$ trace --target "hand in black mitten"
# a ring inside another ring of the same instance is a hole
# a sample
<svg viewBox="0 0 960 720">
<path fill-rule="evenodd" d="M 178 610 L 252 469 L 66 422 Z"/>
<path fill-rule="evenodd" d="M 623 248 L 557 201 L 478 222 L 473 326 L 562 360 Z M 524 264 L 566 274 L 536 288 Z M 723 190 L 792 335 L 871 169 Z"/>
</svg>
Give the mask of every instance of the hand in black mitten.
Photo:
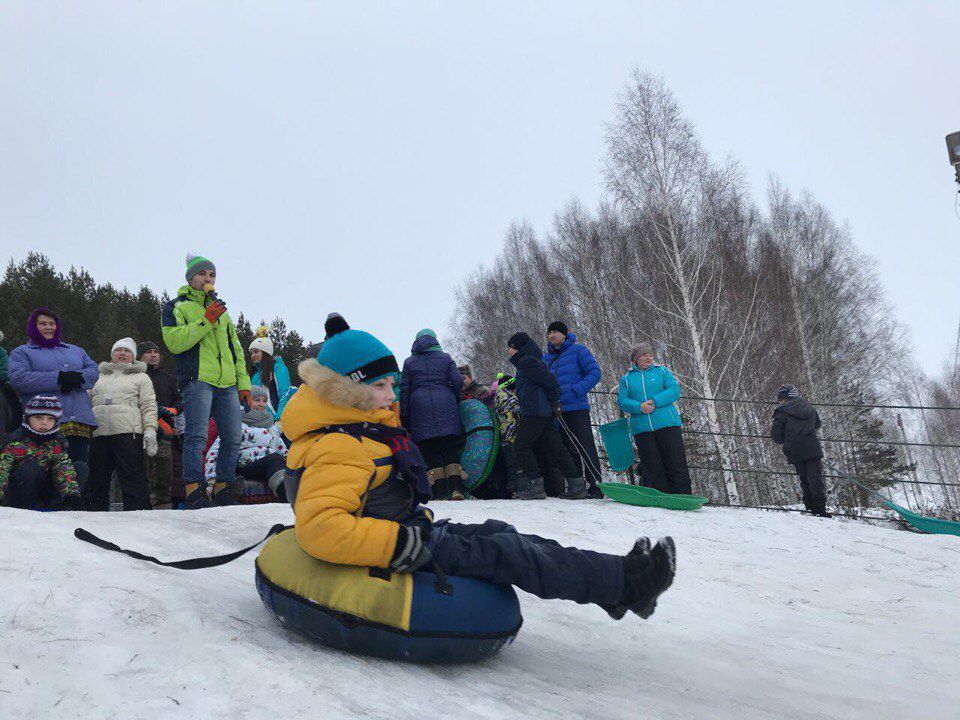
<svg viewBox="0 0 960 720">
<path fill-rule="evenodd" d="M 63 392 L 71 392 L 80 389 L 83 384 L 83 377 L 81 372 L 75 371 L 60 371 L 58 374 L 58 384 Z"/>
<path fill-rule="evenodd" d="M 413 573 L 431 561 L 432 554 L 424 541 L 420 527 L 400 525 L 395 552 L 390 564 L 392 570 L 402 573 Z"/>
</svg>

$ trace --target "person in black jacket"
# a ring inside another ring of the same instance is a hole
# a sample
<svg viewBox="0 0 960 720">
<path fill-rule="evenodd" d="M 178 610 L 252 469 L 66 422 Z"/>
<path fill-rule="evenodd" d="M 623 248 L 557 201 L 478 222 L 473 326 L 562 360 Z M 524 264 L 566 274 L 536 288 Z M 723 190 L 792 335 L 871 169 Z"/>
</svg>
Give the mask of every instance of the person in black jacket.
<svg viewBox="0 0 960 720">
<path fill-rule="evenodd" d="M 585 480 L 566 448 L 555 425 L 555 418 L 560 415 L 560 385 L 542 360 L 539 347 L 525 332 L 519 332 L 510 337 L 507 347 L 511 362 L 517 369 L 515 387 L 520 407 L 520 416 L 514 448 L 518 470 L 515 491 L 515 498 L 525 500 L 546 498 L 544 486 L 534 449 L 556 460 L 566 480 L 566 490 L 559 496 L 563 499 L 582 499 L 588 496 Z"/>
<path fill-rule="evenodd" d="M 832 517 L 826 511 L 826 494 L 824 485 L 822 461 L 823 455 L 822 448 L 816 432 L 821 426 L 820 418 L 815 408 L 805 399 L 800 396 L 796 386 L 785 385 L 778 388 L 777 399 L 781 404 L 774 410 L 771 436 L 774 443 L 781 445 L 789 463 L 794 466 L 800 481 L 804 505 L 811 514 L 820 517 Z"/>
<path fill-rule="evenodd" d="M 179 448 L 173 447 L 176 436 L 174 417 L 182 412 L 182 400 L 176 376 L 161 368 L 161 356 L 158 345 L 151 341 L 143 341 L 137 347 L 138 358 L 147 364 L 147 373 L 153 385 L 158 409 L 159 428 L 158 439 L 158 450 L 155 456 L 149 457 L 144 455 L 145 466 L 151 490 L 150 494 L 151 506 L 155 509 L 168 509 L 172 507 L 174 453 L 179 453 Z"/>
</svg>

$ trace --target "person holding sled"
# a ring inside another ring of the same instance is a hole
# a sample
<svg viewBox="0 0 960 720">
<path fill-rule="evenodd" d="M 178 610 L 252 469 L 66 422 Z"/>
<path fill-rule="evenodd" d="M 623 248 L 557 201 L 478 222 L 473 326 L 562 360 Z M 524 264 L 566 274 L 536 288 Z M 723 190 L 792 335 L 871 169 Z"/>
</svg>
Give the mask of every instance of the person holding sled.
<svg viewBox="0 0 960 720">
<path fill-rule="evenodd" d="M 14 508 L 55 510 L 60 509 L 81 510 L 82 506 L 77 471 L 68 456 L 65 442 L 58 432 L 63 409 L 58 397 L 51 395 L 36 395 L 24 407 L 22 426 L 9 435 L 0 453 L 0 505 Z M 86 465 L 81 465 L 81 471 L 86 472 Z"/>
<path fill-rule="evenodd" d="M 601 369 L 589 349 L 578 341 L 576 337 L 563 322 L 557 321 L 549 325 L 547 331 L 547 349 L 543 356 L 543 360 L 556 377 L 560 387 L 561 422 L 564 426 L 561 436 L 563 441 L 575 462 L 588 482 L 588 493 L 590 497 L 598 498 L 603 496 L 597 485 L 601 481 L 600 464 L 591 419 L 588 393 L 598 384 L 601 378 Z"/>
<path fill-rule="evenodd" d="M 793 465 L 799 479 L 805 508 L 814 516 L 828 518 L 832 516 L 826 511 L 826 493 L 824 484 L 822 463 L 823 451 L 816 432 L 821 426 L 821 421 L 815 408 L 805 399 L 801 397 L 797 388 L 792 385 L 782 385 L 777 392 L 778 405 L 773 414 L 771 437 L 774 443 L 781 445 L 788 462 Z"/>
<path fill-rule="evenodd" d="M 340 329 L 328 338 L 316 357 L 303 361 L 297 368 L 303 383 L 289 402 L 281 419 L 286 432 L 293 442 L 287 461 L 288 470 L 300 477 L 294 502 L 295 538 L 302 549 L 314 558 L 337 564 L 383 568 L 402 573 L 438 568 L 449 574 L 513 585 L 545 599 L 555 598 L 597 604 L 618 620 L 630 611 L 646 619 L 653 613 L 659 596 L 671 585 L 675 571 L 675 548 L 672 538 L 662 538 L 655 543 L 641 537 L 624 557 L 564 546 L 553 540 L 519 533 L 513 526 L 496 519 L 471 525 L 439 520 L 422 504 L 430 498 L 431 491 L 424 460 L 398 415 L 394 387 L 400 370 L 391 351 L 373 335 L 356 329 Z M 531 355 L 541 363 L 535 343 Z"/>
<path fill-rule="evenodd" d="M 248 404 L 251 384 L 247 372 L 243 349 L 225 304 L 215 293 L 216 268 L 211 260 L 188 253 L 186 260 L 186 285 L 180 288 L 176 297 L 166 302 L 161 311 L 162 334 L 165 344 L 174 355 L 177 374 L 182 394 L 185 422 L 183 453 L 183 473 L 187 509 L 208 507 L 212 503 L 219 505 L 232 505 L 240 491 L 236 475 L 236 466 L 241 436 L 241 403 Z M 221 441 L 213 499 L 207 492 L 203 469 L 203 454 L 210 417 L 215 419 Z"/>
<path fill-rule="evenodd" d="M 460 459 L 463 443 L 463 427 L 459 413 L 458 396 L 464 384 L 464 379 L 450 355 L 443 351 L 433 330 L 425 329 L 418 333 L 412 347 L 412 355 L 404 362 L 400 392 L 400 411 L 404 427 L 409 430 L 414 441 L 427 460 L 430 480 L 438 499 L 464 500 L 465 496 Z"/>
<path fill-rule="evenodd" d="M 617 398 L 618 406 L 629 418 L 630 427 L 639 455 L 644 478 L 653 488 L 662 492 L 676 494 L 691 494 L 691 482 L 681 430 L 682 422 L 676 403 L 681 395 L 679 383 L 667 367 L 655 363 L 650 343 L 642 342 L 632 348 L 630 354 L 631 368 L 620 380 Z"/>
<path fill-rule="evenodd" d="M 515 497 L 522 500 L 544 499 L 546 496 L 543 479 L 534 449 L 558 463 L 565 479 L 565 489 L 559 498 L 574 500 L 588 497 L 588 490 L 582 472 L 575 463 L 561 439 L 556 423 L 561 416 L 560 398 L 561 390 L 556 378 L 543 362 L 539 348 L 526 332 L 519 332 L 508 338 L 508 359 L 516 367 L 515 386 L 520 408 L 520 415 L 514 447 L 518 468 Z"/>
</svg>

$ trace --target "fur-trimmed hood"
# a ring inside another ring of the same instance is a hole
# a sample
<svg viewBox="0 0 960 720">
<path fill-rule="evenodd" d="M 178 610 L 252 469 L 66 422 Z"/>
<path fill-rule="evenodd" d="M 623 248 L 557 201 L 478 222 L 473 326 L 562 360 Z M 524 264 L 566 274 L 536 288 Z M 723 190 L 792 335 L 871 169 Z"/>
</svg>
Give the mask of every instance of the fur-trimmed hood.
<svg viewBox="0 0 960 720">
<path fill-rule="evenodd" d="M 121 374 L 147 373 L 147 367 L 146 362 L 136 360 L 130 363 L 116 363 L 108 361 L 101 362 L 99 365 L 99 371 L 101 375 L 108 375 L 116 373 Z"/>
<path fill-rule="evenodd" d="M 372 389 L 367 385 L 356 383 L 320 364 L 316 359 L 311 358 L 299 363 L 298 373 L 303 383 L 287 404 L 281 418 L 284 434 L 293 441 L 306 434 L 331 425 L 370 422 L 393 426 L 399 426 L 399 418 L 395 409 L 375 409 L 375 401 Z"/>
</svg>

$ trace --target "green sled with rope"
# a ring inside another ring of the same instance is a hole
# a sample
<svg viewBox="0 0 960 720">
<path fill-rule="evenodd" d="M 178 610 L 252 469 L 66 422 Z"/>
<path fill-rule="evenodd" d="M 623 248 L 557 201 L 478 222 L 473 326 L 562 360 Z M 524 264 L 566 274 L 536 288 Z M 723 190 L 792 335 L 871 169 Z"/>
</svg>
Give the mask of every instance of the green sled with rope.
<svg viewBox="0 0 960 720">
<path fill-rule="evenodd" d="M 705 497 L 692 495 L 664 493 L 652 488 L 624 483 L 604 482 L 598 485 L 603 494 L 607 497 L 618 502 L 635 506 L 654 507 L 676 510 L 698 510 L 709 500 Z"/>
<path fill-rule="evenodd" d="M 900 506 L 864 483 L 844 474 L 837 474 L 841 478 L 857 486 L 877 499 L 881 503 L 900 515 L 905 521 L 920 531 L 929 534 L 946 534 L 960 536 L 960 522 L 950 521 L 937 518 L 931 518 L 915 513 Z M 832 468 L 836 472 L 836 468 Z"/>
</svg>

